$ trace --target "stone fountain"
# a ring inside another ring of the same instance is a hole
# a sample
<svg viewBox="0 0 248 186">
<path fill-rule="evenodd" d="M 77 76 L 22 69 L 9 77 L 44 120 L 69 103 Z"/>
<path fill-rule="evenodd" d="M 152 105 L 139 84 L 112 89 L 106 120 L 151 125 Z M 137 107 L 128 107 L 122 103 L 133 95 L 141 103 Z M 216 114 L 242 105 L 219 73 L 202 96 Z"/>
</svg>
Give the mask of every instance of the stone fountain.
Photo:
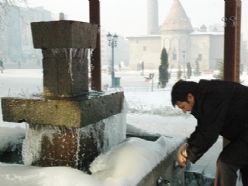
<svg viewBox="0 0 248 186">
<path fill-rule="evenodd" d="M 91 162 L 101 153 L 109 150 L 116 145 L 126 140 L 126 125 L 124 108 L 124 92 L 109 93 L 90 91 L 88 73 L 89 66 L 88 61 L 88 50 L 96 48 L 96 40 L 98 29 L 97 25 L 82 22 L 64 21 L 38 22 L 31 23 L 34 47 L 42 49 L 43 57 L 43 91 L 42 95 L 28 98 L 18 97 L 3 97 L 1 102 L 2 104 L 3 120 L 10 122 L 26 122 L 28 126 L 27 132 L 22 147 L 22 152 L 23 162 L 27 165 L 44 166 L 68 166 L 88 172 Z M 174 164 L 175 158 L 175 152 L 172 152 L 155 167 L 150 170 L 139 182 L 136 186 L 151 186 L 164 185 L 166 180 L 162 179 L 176 180 L 177 185 L 183 185 L 183 181 L 179 181 L 184 177 L 182 171 L 175 168 Z"/>
<path fill-rule="evenodd" d="M 38 48 L 42 49 L 43 59 L 43 95 L 39 97 L 22 98 L 2 97 L 2 104 L 3 120 L 10 122 L 27 122 L 29 126 L 23 146 L 23 155 L 24 163 L 39 166 L 68 166 L 82 170 L 87 171 L 90 163 L 102 152 L 121 142 L 126 138 L 125 117 L 122 112 L 124 96 L 123 92 L 108 93 L 89 91 L 88 64 L 88 54 L 89 48 L 94 49 L 96 45 L 96 39 L 98 30 L 98 26 L 90 23 L 62 20 L 64 21 L 38 22 L 31 23 L 34 48 Z"/>
</svg>

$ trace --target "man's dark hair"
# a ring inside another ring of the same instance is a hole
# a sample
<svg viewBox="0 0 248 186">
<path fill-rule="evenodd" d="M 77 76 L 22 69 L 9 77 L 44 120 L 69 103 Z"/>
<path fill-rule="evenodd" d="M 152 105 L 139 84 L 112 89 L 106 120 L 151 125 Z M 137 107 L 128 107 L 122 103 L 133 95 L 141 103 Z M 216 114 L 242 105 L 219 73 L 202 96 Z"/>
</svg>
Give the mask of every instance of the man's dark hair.
<svg viewBox="0 0 248 186">
<path fill-rule="evenodd" d="M 171 101 L 173 106 L 175 106 L 177 101 L 187 101 L 188 92 L 189 93 L 190 93 L 194 96 L 195 96 L 197 91 L 198 85 L 198 83 L 192 81 L 188 81 L 180 80 L 176 83 L 175 83 L 172 89 L 171 96 Z"/>
</svg>

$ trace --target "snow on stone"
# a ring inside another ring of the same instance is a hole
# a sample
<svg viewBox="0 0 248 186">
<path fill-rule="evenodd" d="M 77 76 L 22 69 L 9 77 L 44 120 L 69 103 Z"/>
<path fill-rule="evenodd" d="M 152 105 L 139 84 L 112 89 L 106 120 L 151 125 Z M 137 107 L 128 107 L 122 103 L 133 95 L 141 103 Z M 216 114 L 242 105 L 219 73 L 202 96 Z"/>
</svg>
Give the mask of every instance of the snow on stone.
<svg viewBox="0 0 248 186">
<path fill-rule="evenodd" d="M 38 167 L 18 165 L 13 165 L 0 163 L 0 185 L 7 186 L 64 186 L 96 186 L 103 185 L 97 179 L 90 175 L 86 174 L 81 171 L 67 167 Z"/>
<path fill-rule="evenodd" d="M 169 154 L 174 151 L 176 147 L 178 147 L 180 143 L 182 143 L 183 139 L 175 139 L 167 138 L 162 136 L 158 140 L 154 142 L 148 141 L 138 138 L 131 138 L 117 146 L 113 148 L 108 152 L 99 156 L 95 159 L 91 165 L 90 170 L 95 177 L 105 180 L 106 185 L 116 186 L 114 185 L 123 186 L 135 185 L 149 172 L 161 161 Z"/>
<path fill-rule="evenodd" d="M 181 143 L 183 139 L 176 139 L 167 138 L 162 136 L 155 142 L 148 141 L 138 138 L 131 138 L 115 147 L 109 151 L 97 157 L 91 164 L 90 169 L 93 175 L 89 175 L 78 170 L 66 167 L 40 167 L 17 165 L 13 165 L 0 163 L 0 184 L 6 186 L 55 186 L 97 186 L 101 185 L 108 186 L 128 186 L 137 184 L 146 174 L 169 154 Z"/>
</svg>

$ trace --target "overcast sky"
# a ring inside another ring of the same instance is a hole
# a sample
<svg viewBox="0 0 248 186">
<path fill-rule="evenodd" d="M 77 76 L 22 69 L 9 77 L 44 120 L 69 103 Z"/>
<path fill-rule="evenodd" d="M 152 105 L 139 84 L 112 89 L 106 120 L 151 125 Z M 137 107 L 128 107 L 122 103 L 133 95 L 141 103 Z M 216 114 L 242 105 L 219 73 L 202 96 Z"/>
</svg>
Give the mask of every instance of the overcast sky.
<svg viewBox="0 0 248 186">
<path fill-rule="evenodd" d="M 140 34 L 146 34 L 146 17 L 147 19 L 146 10 L 147 9 L 146 4 L 147 0 L 100 0 L 101 10 L 101 23 L 102 27 L 108 31 L 115 32 L 124 36 Z M 222 19 L 224 15 L 224 0 L 180 0 L 185 9 L 186 12 L 191 21 L 193 26 L 199 26 L 203 24 L 207 25 L 217 23 L 223 24 Z M 89 22 L 88 16 L 89 12 L 89 1 L 87 0 L 27 0 L 30 6 L 42 6 L 47 9 L 55 13 L 63 12 L 67 15 L 67 19 Z M 159 24 L 162 24 L 166 16 L 171 5 L 173 0 L 158 0 L 159 6 Z M 248 33 L 248 0 L 243 0 L 242 15 L 242 31 L 247 37 Z"/>
</svg>

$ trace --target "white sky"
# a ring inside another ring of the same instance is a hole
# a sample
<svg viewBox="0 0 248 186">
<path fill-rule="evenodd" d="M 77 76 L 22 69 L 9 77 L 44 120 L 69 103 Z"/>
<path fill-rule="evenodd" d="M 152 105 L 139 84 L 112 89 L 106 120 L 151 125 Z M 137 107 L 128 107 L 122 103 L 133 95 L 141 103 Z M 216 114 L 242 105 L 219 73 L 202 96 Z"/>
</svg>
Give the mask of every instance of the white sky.
<svg viewBox="0 0 248 186">
<path fill-rule="evenodd" d="M 129 35 L 144 34 L 146 33 L 146 0 L 100 0 L 101 10 L 101 23 L 102 27 L 109 31 L 124 35 L 125 36 Z M 224 15 L 224 0 L 181 0 L 181 2 L 184 7 L 187 14 L 191 21 L 193 26 L 198 26 L 204 24 L 224 23 L 221 20 Z M 69 0 L 71 1 L 63 0 L 65 1 L 57 0 L 27 0 L 30 6 L 42 6 L 51 11 L 55 13 L 62 12 L 68 15 L 68 19 L 88 22 L 89 6 L 89 0 Z M 169 9 L 173 0 L 158 0 L 159 6 L 159 21 L 161 25 L 162 23 L 168 13 L 168 9 Z M 243 0 L 242 13 L 242 21 L 243 23 L 242 28 L 242 32 L 245 32 L 246 38 L 248 34 L 248 0 Z"/>
</svg>

